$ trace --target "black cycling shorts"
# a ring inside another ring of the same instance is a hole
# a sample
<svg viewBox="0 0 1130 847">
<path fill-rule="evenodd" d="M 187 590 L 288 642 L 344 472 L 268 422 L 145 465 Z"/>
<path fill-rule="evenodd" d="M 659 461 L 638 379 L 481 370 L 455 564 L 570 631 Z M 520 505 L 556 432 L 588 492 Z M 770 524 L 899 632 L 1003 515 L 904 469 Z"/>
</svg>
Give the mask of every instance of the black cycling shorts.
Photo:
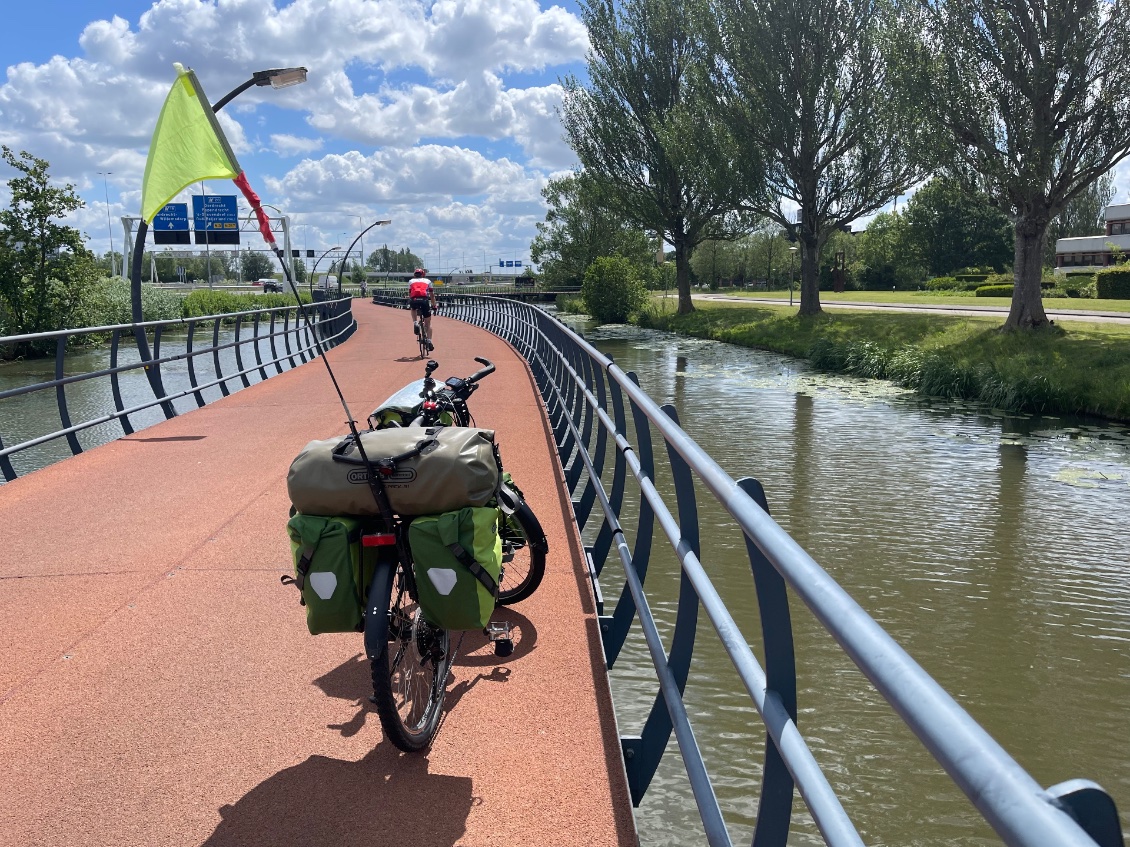
<svg viewBox="0 0 1130 847">
<path fill-rule="evenodd" d="M 430 298 L 410 298 L 410 306 L 412 311 L 418 313 L 421 318 L 431 317 L 432 312 Z"/>
</svg>

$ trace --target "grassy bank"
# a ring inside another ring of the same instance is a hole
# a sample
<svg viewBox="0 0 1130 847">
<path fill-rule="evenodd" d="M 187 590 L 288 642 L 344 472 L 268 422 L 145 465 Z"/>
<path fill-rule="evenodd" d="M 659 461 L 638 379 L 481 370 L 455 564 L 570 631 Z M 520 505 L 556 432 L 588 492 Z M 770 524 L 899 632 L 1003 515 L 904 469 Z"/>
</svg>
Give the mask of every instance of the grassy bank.
<svg viewBox="0 0 1130 847">
<path fill-rule="evenodd" d="M 973 292 L 931 291 L 849 291 L 840 293 L 820 291 L 821 302 L 826 305 L 840 302 L 919 306 L 949 306 L 957 308 L 975 308 L 993 307 L 1009 309 L 1012 297 L 976 297 Z M 1044 308 L 1051 312 L 1076 310 L 1130 313 L 1130 300 L 1098 299 L 1058 297 L 1044 297 Z M 789 296 L 788 291 L 748 291 L 727 289 L 715 291 L 703 291 L 694 293 L 709 294 L 740 300 L 772 300 L 788 302 Z"/>
<path fill-rule="evenodd" d="M 653 301 L 653 306 L 638 319 L 641 325 L 691 336 L 775 351 L 806 359 L 819 369 L 888 380 L 928 395 L 981 401 L 1003 410 L 1050 414 L 1089 414 L 1120 421 L 1130 421 L 1130 326 L 1077 322 L 1040 333 L 1000 333 L 1003 316 L 971 317 L 936 314 L 828 311 L 813 318 L 801 318 L 786 305 L 696 301 L 696 312 L 686 316 L 674 316 L 672 302 Z"/>
</svg>

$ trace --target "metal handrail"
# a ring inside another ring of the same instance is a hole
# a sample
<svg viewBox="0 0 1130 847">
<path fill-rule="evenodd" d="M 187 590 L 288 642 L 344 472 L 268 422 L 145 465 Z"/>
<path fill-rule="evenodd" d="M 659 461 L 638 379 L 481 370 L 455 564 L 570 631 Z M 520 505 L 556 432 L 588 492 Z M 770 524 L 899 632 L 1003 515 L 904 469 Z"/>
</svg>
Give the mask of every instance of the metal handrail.
<svg viewBox="0 0 1130 847">
<path fill-rule="evenodd" d="M 612 667 L 634 620 L 640 624 L 658 681 L 659 695 L 640 735 L 620 737 L 633 803 L 640 804 L 673 731 L 710 845 L 731 844 L 682 696 L 693 650 L 698 608 L 703 608 L 766 729 L 768 738 L 753 844 L 757 847 L 783 847 L 787 840 L 795 787 L 828 845 L 864 844 L 797 727 L 797 685 L 787 591 L 795 592 L 1007 844 L 1017 847 L 1060 845 L 1123 847 L 1114 801 L 1096 783 L 1075 779 L 1044 789 L 770 517 L 761 484 L 752 479 L 733 480 L 679 425 L 672 407 L 658 407 L 631 375 L 543 310 L 516 301 L 462 294 L 445 298 L 444 314 L 484 328 L 512 344 L 528 361 L 545 404 L 580 530 L 597 529 L 595 542 L 586 548 L 608 666 Z M 763 669 L 699 559 L 697 511 L 692 473 L 736 522 L 744 536 L 759 604 L 766 665 Z M 671 647 L 666 653 L 644 589 L 654 520 L 680 562 L 682 579 Z M 672 515 L 654 483 L 651 429 L 662 439 L 675 485 L 678 517 Z M 612 614 L 604 615 L 599 576 L 613 548 L 624 571 L 625 589 Z M 634 481 L 640 496 L 634 549 L 630 548 L 620 512 L 625 484 Z M 616 450 L 610 490 L 604 483 L 606 451 Z M 404 300 L 383 292 L 377 302 L 402 307 Z M 635 439 L 630 438 L 624 399 L 633 418 Z"/>
<path fill-rule="evenodd" d="M 244 388 L 251 384 L 249 377 L 257 371 L 261 380 L 308 361 L 316 355 L 315 337 L 310 332 L 316 333 L 323 346 L 335 346 L 350 337 L 355 328 L 350 297 L 316 303 L 305 310 L 315 318 L 310 329 L 301 321 L 298 306 L 283 306 L 198 317 L 60 330 L 50 332 L 0 337 L 0 350 L 22 344 L 55 342 L 55 378 L 0 391 L 0 402 L 54 390 L 61 425 L 57 430 L 6 446 L 0 433 L 0 469 L 6 482 L 18 477 L 10 456 L 64 437 L 74 456 L 83 450 L 76 433 L 102 424 L 117 422 L 126 436 L 136 431 L 129 417 L 159 405 L 167 419 L 177 414 L 172 401 L 192 395 L 198 407 L 207 404 L 203 391 L 218 387 L 222 396 L 230 395 L 229 381 L 239 380 Z M 126 407 L 122 400 L 118 376 L 130 372 L 145 372 L 150 386 L 161 385 L 160 366 L 177 361 L 186 361 L 190 386 L 182 390 L 155 392 L 152 400 Z M 78 422 L 72 422 L 65 389 L 70 385 L 98 379 L 109 379 L 114 400 L 115 410 Z M 75 340 L 110 335 L 110 367 L 78 374 L 64 375 L 67 353 L 76 347 Z M 153 333 L 152 357 L 133 363 L 117 364 L 122 338 L 133 338 L 136 332 Z M 169 329 L 186 329 L 185 351 L 161 355 L 161 337 Z M 215 377 L 198 379 L 195 360 L 211 355 Z M 212 323 L 212 342 L 209 346 L 193 347 L 198 327 Z M 233 350 L 236 368 L 225 374 L 220 358 L 221 351 Z M 220 343 L 218 335 L 223 323 L 234 323 L 234 339 Z M 243 362 L 245 347 L 254 353 L 254 366 Z M 252 323 L 251 335 L 240 335 L 244 323 Z M 259 344 L 269 345 L 270 353 L 265 357 Z M 267 323 L 266 332 L 260 333 L 260 323 Z"/>
</svg>

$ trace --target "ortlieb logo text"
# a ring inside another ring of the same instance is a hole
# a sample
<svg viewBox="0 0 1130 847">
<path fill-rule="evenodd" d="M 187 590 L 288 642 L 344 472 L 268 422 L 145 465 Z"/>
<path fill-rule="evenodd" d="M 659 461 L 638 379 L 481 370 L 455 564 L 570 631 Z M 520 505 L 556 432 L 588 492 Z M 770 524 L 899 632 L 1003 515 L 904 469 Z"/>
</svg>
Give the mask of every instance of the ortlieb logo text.
<svg viewBox="0 0 1130 847">
<path fill-rule="evenodd" d="M 414 481 L 417 475 L 414 468 L 398 468 L 388 476 L 381 475 L 380 478 L 386 486 L 402 486 L 407 485 Z M 364 485 L 368 484 L 368 477 L 366 472 L 362 467 L 348 471 L 347 481 L 352 484 Z"/>
</svg>

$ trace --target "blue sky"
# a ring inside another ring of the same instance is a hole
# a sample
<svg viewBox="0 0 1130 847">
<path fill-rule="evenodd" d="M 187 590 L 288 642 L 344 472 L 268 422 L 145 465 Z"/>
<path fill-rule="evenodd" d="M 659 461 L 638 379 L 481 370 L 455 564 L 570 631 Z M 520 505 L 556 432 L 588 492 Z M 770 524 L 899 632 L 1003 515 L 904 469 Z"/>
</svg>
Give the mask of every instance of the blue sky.
<svg viewBox="0 0 1130 847">
<path fill-rule="evenodd" d="M 123 245 L 121 217 L 138 215 L 146 151 L 161 106 L 175 76 L 173 61 L 194 69 L 212 102 L 262 68 L 303 65 L 310 70 L 308 83 L 287 89 L 250 88 L 219 114 L 241 164 L 263 200 L 289 215 L 295 247 L 321 251 L 354 236 L 362 221 L 393 220 L 366 238 L 366 252 L 383 243 L 411 248 L 436 271 L 467 265 L 478 271 L 502 258 L 528 259 L 528 245 L 546 211 L 539 192 L 550 177 L 576 166 L 556 114 L 563 76 L 583 73 L 587 36 L 574 4 L 535 0 L 199 0 L 44 0 L 6 4 L 0 35 L 0 143 L 47 160 L 54 180 L 73 183 L 87 205 L 70 222 L 88 235 L 88 246 L 98 254 Z M 229 181 L 206 182 L 209 193 L 236 193 Z M 0 203 L 7 204 L 8 168 L 0 165 Z"/>
</svg>

